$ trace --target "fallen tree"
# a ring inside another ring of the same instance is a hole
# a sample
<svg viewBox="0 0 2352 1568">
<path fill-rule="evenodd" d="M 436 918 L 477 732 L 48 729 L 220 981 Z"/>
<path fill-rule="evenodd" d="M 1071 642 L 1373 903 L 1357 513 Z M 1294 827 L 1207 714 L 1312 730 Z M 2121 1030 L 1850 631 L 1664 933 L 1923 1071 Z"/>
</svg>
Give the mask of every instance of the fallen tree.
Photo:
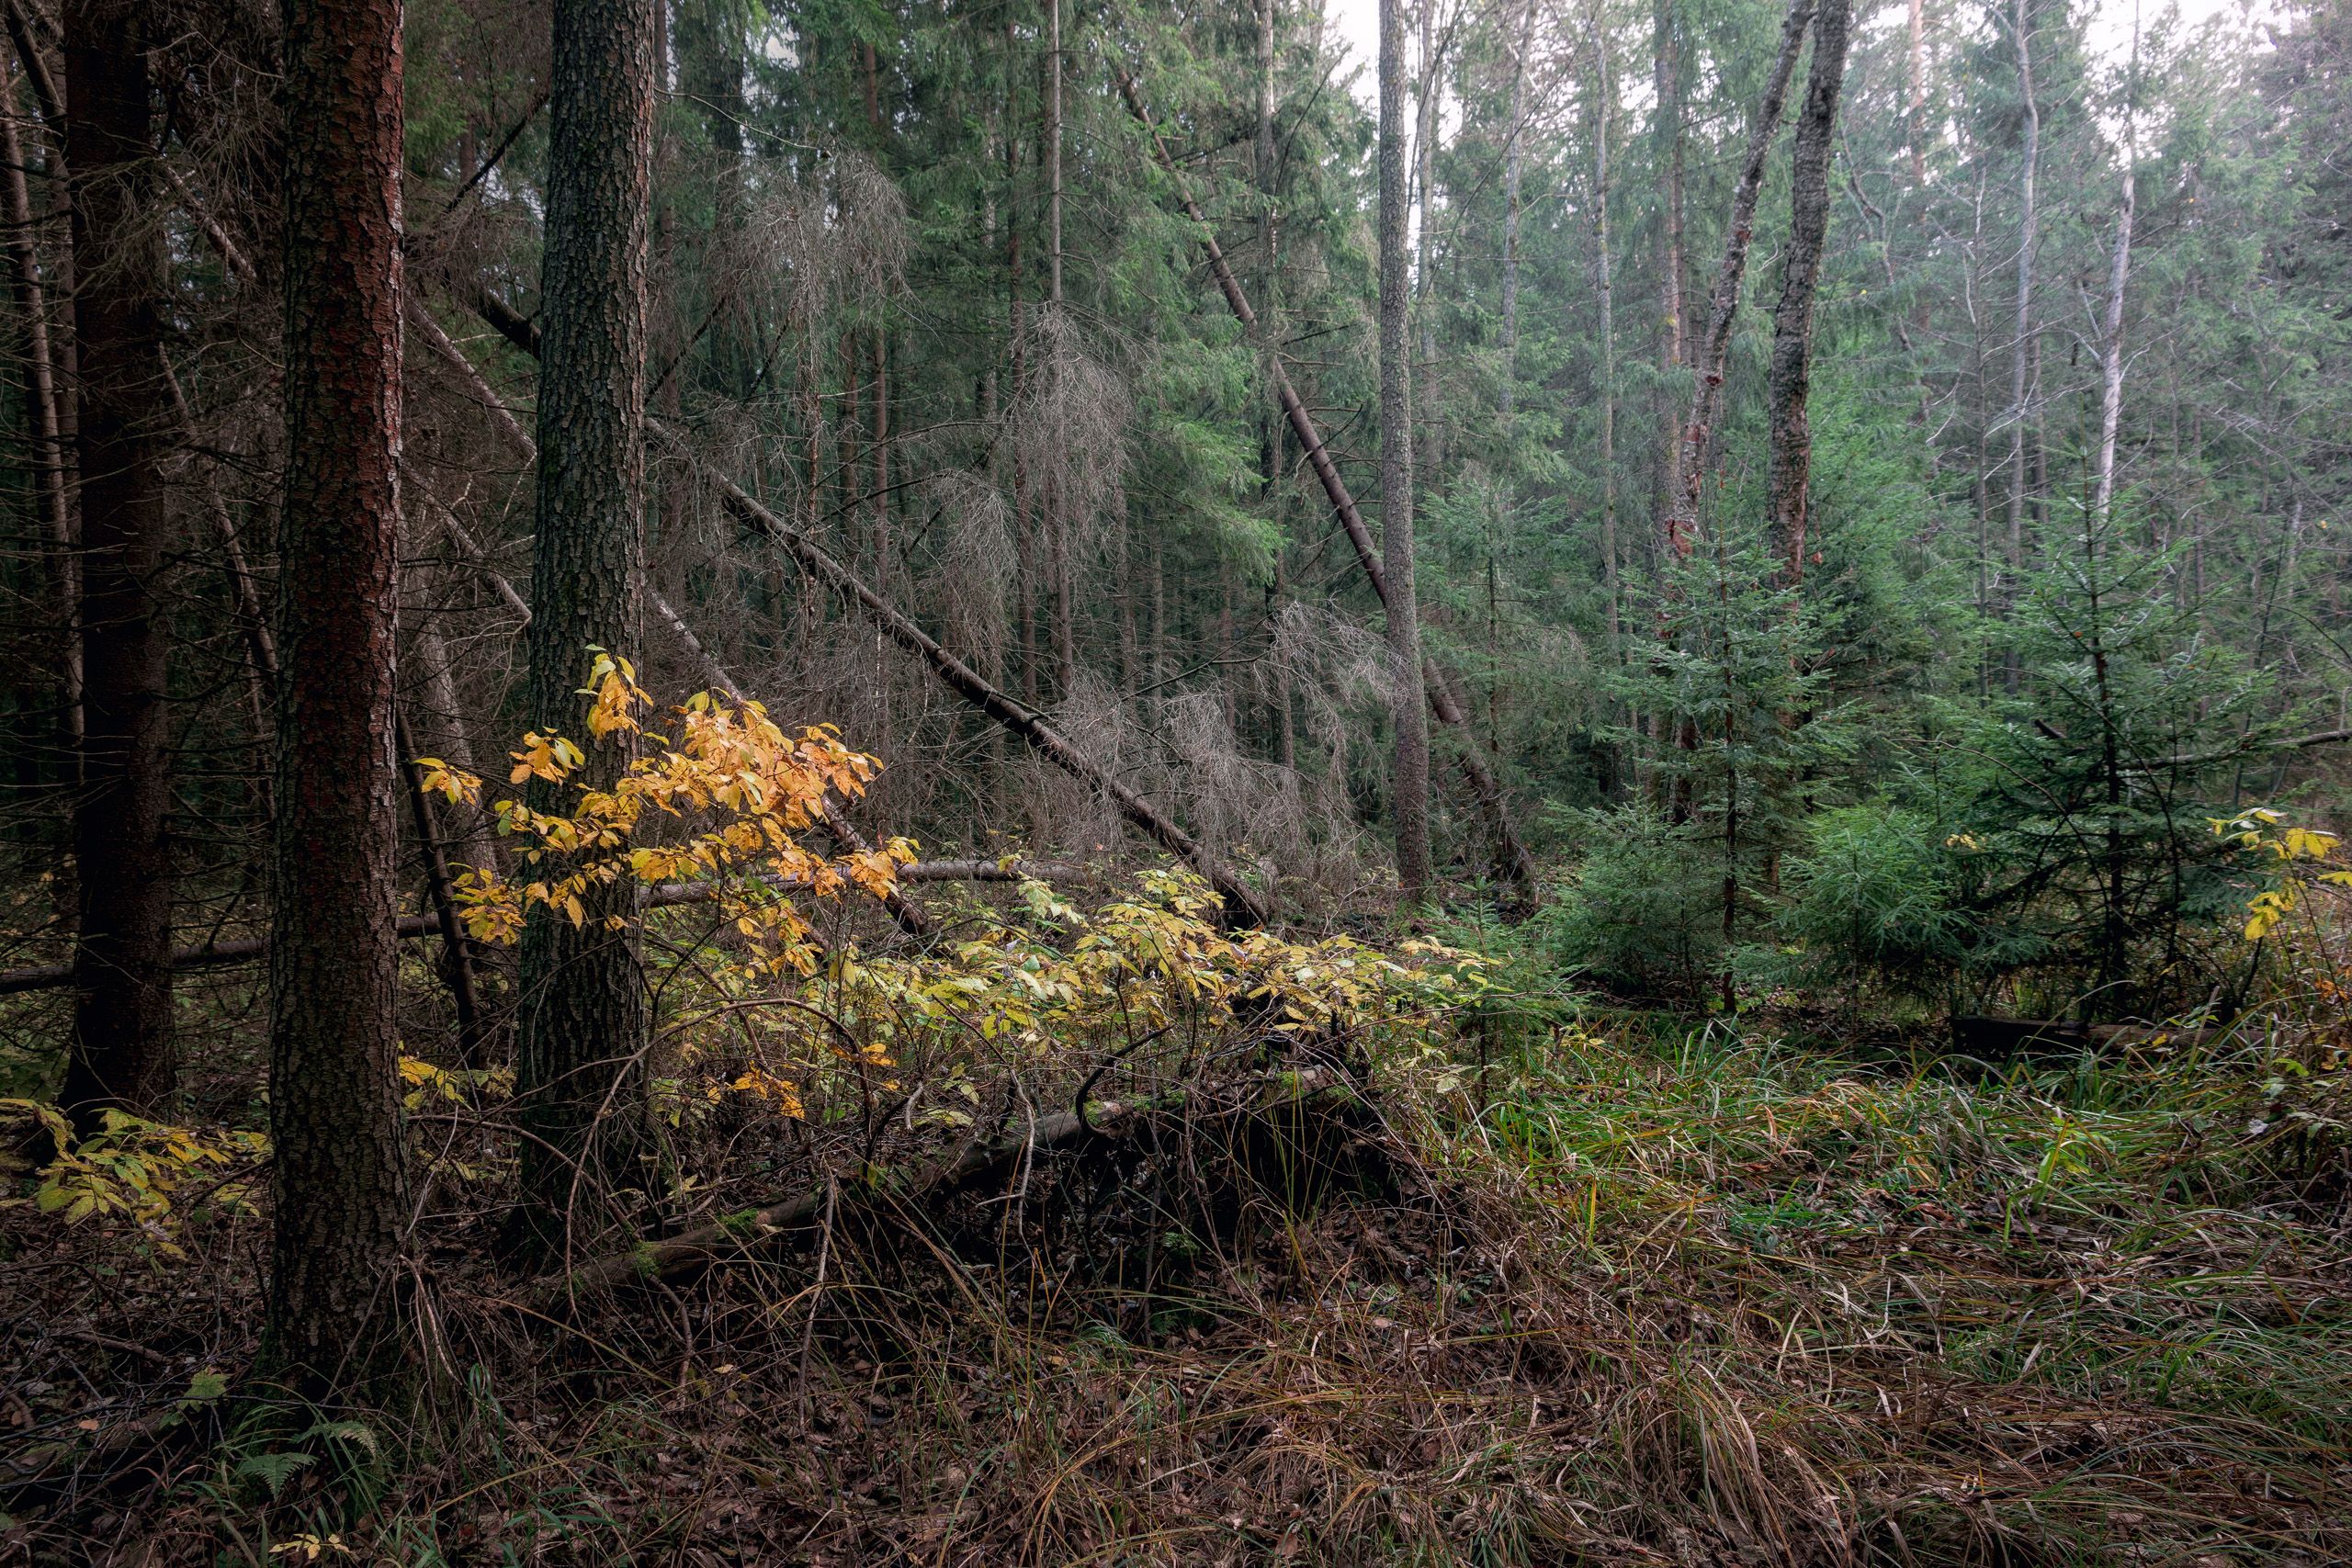
<svg viewBox="0 0 2352 1568">
<path fill-rule="evenodd" d="M 649 417 L 648 430 L 711 484 L 735 519 L 780 546 L 808 575 L 889 639 L 914 655 L 956 695 L 1017 737 L 1040 757 L 1104 795 L 1132 825 L 1201 874 L 1223 901 L 1219 923 L 1229 927 L 1264 925 L 1269 914 L 1259 895 L 1192 836 L 1136 793 L 1110 775 L 1038 714 L 993 685 L 809 538 L 706 461 L 679 431 Z M 516 349 L 537 357 L 537 333 L 532 323 L 484 288 L 476 287 L 467 303 Z"/>
<path fill-rule="evenodd" d="M 1211 1174 L 1197 1156 L 1185 1162 L 1196 1179 L 1272 1193 L 1291 1209 L 1313 1201 L 1373 1121 L 1358 1087 L 1326 1067 L 1246 1082 L 1222 1094 L 1181 1089 L 1127 1100 L 1080 1101 L 1069 1111 L 1037 1118 L 1018 1134 L 989 1138 L 976 1131 L 953 1150 L 911 1171 L 878 1173 L 855 1185 L 831 1179 L 674 1236 L 647 1240 L 533 1280 L 525 1300 L 540 1312 L 636 1282 L 672 1281 L 725 1261 L 806 1241 L 818 1227 L 831 1231 L 837 1212 L 940 1223 L 952 1200 L 996 1184 L 1023 1191 L 1041 1157 L 1067 1157 L 1131 1143 L 1157 1121 L 1167 1136 L 1201 1147 L 1207 1134 L 1225 1155 L 1223 1171 Z"/>
<path fill-rule="evenodd" d="M 1533 860 L 1511 826 L 1499 781 L 1486 759 L 1449 676 L 1433 660 L 1424 660 L 1421 673 L 1430 714 L 1460 738 L 1463 748 L 1459 762 L 1495 844 L 1500 871 L 1525 896 L 1532 894 L 1537 878 Z M 1276 398 L 1351 546 L 1363 573 L 1384 608 L 1390 596 L 1381 558 L 1353 498 L 1277 354 L 1269 353 L 1267 364 Z M 1174 184 L 1183 210 L 1201 230 L 1200 239 L 1213 275 L 1231 310 L 1245 329 L 1254 333 L 1259 321 L 1165 141 L 1153 123 L 1132 74 L 1114 64 L 1117 85 L 1131 112 L 1150 138 L 1158 161 Z"/>
</svg>

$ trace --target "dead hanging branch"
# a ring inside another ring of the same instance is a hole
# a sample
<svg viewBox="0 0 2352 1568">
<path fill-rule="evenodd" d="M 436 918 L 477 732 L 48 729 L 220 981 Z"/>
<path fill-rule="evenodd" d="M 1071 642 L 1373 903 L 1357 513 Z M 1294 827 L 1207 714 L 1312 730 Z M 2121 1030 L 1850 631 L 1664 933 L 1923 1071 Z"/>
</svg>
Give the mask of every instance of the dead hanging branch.
<svg viewBox="0 0 2352 1568">
<path fill-rule="evenodd" d="M 1433 660 L 1424 659 L 1421 674 L 1431 715 L 1457 735 L 1462 746 L 1460 764 L 1497 848 L 1499 870 L 1524 895 L 1532 893 L 1537 880 L 1533 860 L 1512 827 L 1498 779 L 1487 760 L 1447 673 Z M 1268 355 L 1268 370 L 1278 401 L 1351 544 L 1363 573 L 1384 608 L 1388 601 L 1388 588 L 1380 553 L 1309 412 L 1276 354 Z M 1255 333 L 1258 318 L 1216 240 L 1214 231 L 1152 120 L 1133 75 L 1114 62 L 1115 80 L 1130 111 L 1149 136 L 1158 161 L 1172 181 L 1186 215 L 1201 228 L 1199 237 L 1213 275 L 1232 311 L 1246 330 Z"/>
<path fill-rule="evenodd" d="M 648 430 L 711 481 L 730 514 L 784 548 L 805 572 L 886 637 L 917 657 L 957 696 L 1013 734 L 1039 756 L 1106 795 L 1125 819 L 1202 874 L 1223 901 L 1219 920 L 1227 926 L 1262 926 L 1269 916 L 1258 895 L 1205 848 L 1137 794 L 1113 778 L 1045 719 L 993 685 L 802 533 L 703 460 L 684 435 L 662 422 L 648 418 Z M 467 302 L 516 348 L 536 357 L 537 333 L 532 323 L 479 286 Z"/>
</svg>

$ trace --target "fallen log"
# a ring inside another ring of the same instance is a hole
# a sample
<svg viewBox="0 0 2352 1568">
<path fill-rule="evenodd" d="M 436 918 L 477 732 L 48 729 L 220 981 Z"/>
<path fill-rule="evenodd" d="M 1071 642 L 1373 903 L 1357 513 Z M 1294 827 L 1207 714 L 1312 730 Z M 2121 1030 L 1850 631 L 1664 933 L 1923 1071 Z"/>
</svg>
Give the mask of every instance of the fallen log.
<svg viewBox="0 0 2352 1568">
<path fill-rule="evenodd" d="M 1283 1140 L 1313 1139 L 1307 1123 L 1363 1103 L 1355 1087 L 1317 1070 L 1264 1080 L 1243 1095 L 1208 1109 L 1182 1089 L 1127 1101 L 1088 1101 L 1070 1111 L 1039 1118 L 1018 1134 L 991 1139 L 972 1136 L 958 1149 L 911 1174 L 880 1179 L 839 1199 L 852 1208 L 875 1211 L 892 1204 L 936 1217 L 953 1196 L 971 1191 L 994 1174 L 1025 1170 L 1041 1154 L 1065 1155 L 1118 1143 L 1154 1114 L 1181 1114 L 1191 1124 L 1253 1121 L 1272 1126 Z M 540 1311 L 638 1281 L 672 1280 L 719 1263 L 780 1246 L 814 1225 L 835 1200 L 830 1182 L 730 1214 L 690 1232 L 639 1244 L 530 1281 L 524 1298 Z M 1298 1185 L 1296 1170 L 1248 1172 L 1236 1172 L 1268 1187 Z"/>
<path fill-rule="evenodd" d="M 1426 697 L 1433 716 L 1459 737 L 1464 747 L 1459 761 L 1479 810 L 1496 841 L 1499 868 L 1524 896 L 1531 895 L 1537 880 L 1534 862 L 1510 823 L 1498 780 L 1488 763 L 1449 676 L 1434 660 L 1425 660 L 1421 670 Z M 1356 555 L 1358 565 L 1384 608 L 1388 601 L 1388 588 L 1380 553 L 1309 412 L 1276 354 L 1268 355 L 1268 370 L 1278 401 Z M 1206 217 L 1185 183 L 1172 155 L 1151 119 L 1132 74 L 1114 64 L 1117 85 L 1134 118 L 1144 127 L 1162 167 L 1173 182 L 1185 214 L 1201 228 L 1200 239 L 1214 277 L 1235 317 L 1247 331 L 1255 331 L 1258 318 L 1217 243 Z"/>
<path fill-rule="evenodd" d="M 1017 737 L 1040 757 L 1107 796 L 1131 824 L 1200 873 L 1223 901 L 1218 921 L 1227 927 L 1264 925 L 1270 917 L 1258 895 L 1191 836 L 1134 791 L 1112 777 L 1044 718 L 987 681 L 804 534 L 703 459 L 680 432 L 649 416 L 646 428 L 713 484 L 729 513 L 783 547 L 803 570 L 892 641 L 917 657 L 956 695 Z M 477 286 L 469 302 L 481 318 L 517 349 L 537 357 L 537 327 L 487 290 Z"/>
<path fill-rule="evenodd" d="M 948 860 L 913 863 L 898 868 L 899 882 L 1012 882 L 1026 880 L 1070 884 L 1087 879 L 1084 868 L 1061 863 L 1025 861 Z M 237 966 L 261 961 L 268 953 L 267 938 L 251 938 L 175 949 L 172 958 L 174 972 Z M 54 964 L 0 971 L 0 996 L 62 987 L 73 982 L 72 964 Z M 646 900 L 648 908 L 678 907 L 716 900 L 720 891 L 711 884 L 666 884 L 653 889 Z M 397 934 L 403 940 L 441 935 L 442 928 L 437 916 L 409 916 L 397 920 Z"/>
</svg>

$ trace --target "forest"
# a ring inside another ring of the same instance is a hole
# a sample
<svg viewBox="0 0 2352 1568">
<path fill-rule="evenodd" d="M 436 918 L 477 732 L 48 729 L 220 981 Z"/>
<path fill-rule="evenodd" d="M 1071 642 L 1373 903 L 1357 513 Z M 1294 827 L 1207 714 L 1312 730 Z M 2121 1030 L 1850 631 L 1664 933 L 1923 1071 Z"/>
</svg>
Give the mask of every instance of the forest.
<svg viewBox="0 0 2352 1568">
<path fill-rule="evenodd" d="M 0 1565 L 1824 1565 L 2192 1568 L 2352 1561 L 2352 0 L 0 0 Z"/>
</svg>

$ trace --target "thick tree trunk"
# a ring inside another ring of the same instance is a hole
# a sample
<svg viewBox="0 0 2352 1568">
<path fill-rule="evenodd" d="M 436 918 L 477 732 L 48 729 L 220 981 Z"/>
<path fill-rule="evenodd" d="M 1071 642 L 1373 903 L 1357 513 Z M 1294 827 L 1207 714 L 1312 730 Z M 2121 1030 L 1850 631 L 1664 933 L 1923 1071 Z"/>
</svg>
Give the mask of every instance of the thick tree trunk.
<svg viewBox="0 0 2352 1568">
<path fill-rule="evenodd" d="M 406 1218 L 397 1017 L 399 857 L 394 665 L 401 420 L 401 7 L 399 0 L 290 0 L 286 9 L 285 368 L 286 485 L 277 646 L 281 658 L 271 987 L 270 1117 L 276 1219 L 262 1374 L 313 1399 L 341 1404 L 379 1398 L 402 1361 L 401 1262 Z"/>
<path fill-rule="evenodd" d="M 73 235 L 80 281 L 74 302 L 79 372 L 76 455 L 82 514 L 80 623 L 85 656 L 85 740 L 82 787 L 74 810 L 77 886 L 76 1003 L 74 1039 L 60 1102 L 85 1126 L 106 1106 L 154 1112 L 172 1089 L 171 874 L 165 835 L 171 792 L 165 770 L 166 631 L 158 599 L 169 536 L 166 490 L 160 468 L 158 411 L 165 406 L 161 348 L 166 265 L 151 139 L 148 9 L 132 0 L 71 0 L 64 12 L 66 161 L 74 182 Z"/>
<path fill-rule="evenodd" d="M 556 0 L 550 77 L 551 160 L 542 278 L 537 534 L 525 712 L 534 729 L 577 738 L 587 756 L 576 783 L 606 789 L 625 772 L 636 750 L 627 731 L 591 740 L 579 695 L 596 648 L 633 660 L 639 657 L 643 548 L 646 272 L 655 38 L 650 0 Z M 590 895 L 586 919 L 578 925 L 542 907 L 526 923 L 518 957 L 518 1096 L 526 1222 L 542 1246 L 559 1242 L 604 1184 L 625 1187 L 638 1180 L 635 1089 L 646 1021 L 631 885 L 623 877 Z M 568 811 L 570 793 L 537 781 L 525 797 L 538 811 Z"/>
<path fill-rule="evenodd" d="M 1428 812 L 1428 728 L 1424 704 L 1412 678 L 1420 666 L 1413 530 L 1413 456 L 1408 335 L 1408 187 L 1403 119 L 1405 90 L 1402 0 L 1381 0 L 1379 61 L 1379 398 L 1384 576 L 1386 583 L 1386 638 L 1396 694 L 1391 705 L 1394 729 L 1392 786 L 1400 898 L 1408 906 L 1425 896 L 1431 871 Z"/>
<path fill-rule="evenodd" d="M 1781 46 L 1750 131 L 1726 231 L 1725 247 L 1711 298 L 1706 333 L 1697 344 L 1694 359 L 1696 378 L 1679 463 L 1680 484 L 1668 525 L 1668 544 L 1674 555 L 1687 557 L 1692 547 L 1712 436 L 1721 408 L 1728 347 L 1741 299 L 1743 280 L 1768 156 L 1781 121 L 1788 88 L 1813 9 L 1814 0 L 1793 0 L 1782 29 Z"/>
<path fill-rule="evenodd" d="M 1815 296 L 1829 210 L 1829 174 L 1835 150 L 1834 130 L 1850 33 L 1851 0 L 1821 0 L 1813 54 L 1792 152 L 1791 237 L 1783 260 L 1782 290 L 1775 312 L 1767 388 L 1770 434 L 1768 481 L 1771 546 L 1782 563 L 1782 581 L 1792 587 L 1802 581 L 1806 550 L 1811 442 L 1807 414 L 1811 344 Z"/>
</svg>

